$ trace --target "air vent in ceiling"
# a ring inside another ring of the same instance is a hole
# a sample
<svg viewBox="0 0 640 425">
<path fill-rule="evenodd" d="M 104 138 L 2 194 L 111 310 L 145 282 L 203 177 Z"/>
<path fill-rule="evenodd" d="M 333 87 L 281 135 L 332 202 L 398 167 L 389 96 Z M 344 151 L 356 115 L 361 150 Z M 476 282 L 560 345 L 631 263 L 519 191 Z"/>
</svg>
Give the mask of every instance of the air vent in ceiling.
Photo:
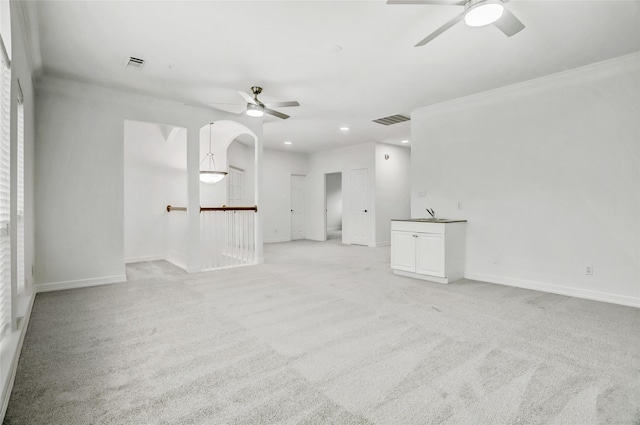
<svg viewBox="0 0 640 425">
<path fill-rule="evenodd" d="M 390 125 L 399 123 L 404 122 L 410 120 L 410 119 L 411 118 L 401 114 L 397 114 L 395 115 L 389 116 L 378 119 L 373 120 L 373 122 L 384 125 Z"/>
<path fill-rule="evenodd" d="M 131 56 L 126 64 L 126 68 L 128 68 L 136 70 L 141 70 L 146 62 L 142 59 L 136 58 Z"/>
</svg>

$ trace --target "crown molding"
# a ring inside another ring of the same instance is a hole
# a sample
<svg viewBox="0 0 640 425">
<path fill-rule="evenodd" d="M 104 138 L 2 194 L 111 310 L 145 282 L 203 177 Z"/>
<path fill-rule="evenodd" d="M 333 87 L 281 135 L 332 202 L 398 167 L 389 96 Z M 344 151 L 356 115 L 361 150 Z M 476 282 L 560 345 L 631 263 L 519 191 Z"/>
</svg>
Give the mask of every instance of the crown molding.
<svg viewBox="0 0 640 425">
<path fill-rule="evenodd" d="M 190 103 L 180 100 L 160 97 L 114 88 L 62 78 L 49 76 L 45 74 L 36 80 L 35 85 L 36 97 L 45 92 L 74 98 L 89 99 L 99 102 L 106 102 L 121 105 L 127 105 L 137 108 L 146 108 L 150 106 L 159 107 L 166 111 L 180 112 L 181 117 L 200 122 L 222 121 L 227 120 L 237 122 L 245 126 L 257 134 L 261 134 L 262 120 L 258 123 L 244 114 L 239 115 L 217 109 L 211 106 L 201 105 L 197 103 Z M 178 122 L 172 121 L 173 126 Z M 187 126 L 184 122 L 181 126 Z"/>
<path fill-rule="evenodd" d="M 152 104 L 175 108 L 193 108 L 208 113 L 214 112 L 219 115 L 223 116 L 235 117 L 227 112 L 221 111 L 213 107 L 196 104 L 188 103 L 184 101 L 160 97 L 128 91 L 123 89 L 114 88 L 63 78 L 50 76 L 45 74 L 36 79 L 35 87 L 37 91 L 54 93 L 64 95 L 118 102 L 123 102 L 131 104 Z"/>
<path fill-rule="evenodd" d="M 577 84 L 601 79 L 640 69 L 640 51 L 634 53 L 577 68 L 514 84 L 483 92 L 431 105 L 415 109 L 411 114 L 412 121 L 415 115 L 419 115 L 421 118 L 466 110 L 484 106 L 543 91 L 547 91 L 556 88 L 572 84 Z"/>
<path fill-rule="evenodd" d="M 20 5 L 17 9 L 20 16 L 20 25 L 24 40 L 27 53 L 27 59 L 32 71 L 32 77 L 34 80 L 41 76 L 43 67 L 39 40 L 38 17 L 38 9 L 37 2 L 33 1 L 12 1 L 12 5 Z"/>
<path fill-rule="evenodd" d="M 163 104 L 169 106 L 178 106 L 183 107 L 186 103 L 173 100 L 156 97 L 132 92 L 79 81 L 46 75 L 41 75 L 36 81 L 36 90 L 66 95 L 84 97 L 94 97 L 106 100 L 110 100 L 127 101 L 135 103 L 146 103 Z"/>
</svg>

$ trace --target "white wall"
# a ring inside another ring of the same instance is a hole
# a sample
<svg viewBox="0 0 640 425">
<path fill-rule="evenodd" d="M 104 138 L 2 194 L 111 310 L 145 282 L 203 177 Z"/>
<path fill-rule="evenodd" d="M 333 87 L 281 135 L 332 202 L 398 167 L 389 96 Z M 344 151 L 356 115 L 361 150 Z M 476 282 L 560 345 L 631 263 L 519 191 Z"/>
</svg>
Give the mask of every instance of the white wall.
<svg viewBox="0 0 640 425">
<path fill-rule="evenodd" d="M 226 119 L 241 121 L 261 139 L 263 122 L 215 111 L 186 106 L 180 103 L 156 99 L 53 78 L 45 78 L 39 82 L 37 96 L 38 124 L 37 128 L 36 181 L 36 283 L 41 284 L 55 284 L 82 285 L 122 280 L 124 276 L 124 227 L 123 210 L 124 188 L 124 162 L 123 141 L 125 120 L 156 122 L 187 128 L 188 193 L 193 194 L 188 201 L 190 263 L 188 271 L 199 270 L 199 185 L 198 176 L 200 128 L 213 120 Z"/>
<path fill-rule="evenodd" d="M 390 245 L 391 237 L 391 219 L 409 218 L 411 209 L 410 184 L 411 150 L 407 147 L 378 143 L 375 147 L 376 181 L 375 189 L 376 211 L 376 246 Z M 385 155 L 389 155 L 389 159 L 385 159 Z"/>
<path fill-rule="evenodd" d="M 264 186 L 264 198 L 259 207 L 264 213 L 264 242 L 282 242 L 291 240 L 291 174 L 306 175 L 308 172 L 308 155 L 277 150 L 264 149 L 264 172 L 263 176 Z"/>
<path fill-rule="evenodd" d="M 640 171 L 640 84 L 639 55 L 622 58 L 457 101 L 416 110 L 412 115 L 412 216 L 424 216 L 424 208 L 433 207 L 440 216 L 468 219 L 467 260 L 466 277 L 481 280 L 627 304 L 640 305 Z M 594 275 L 585 275 L 586 265 L 593 266 Z"/>
<path fill-rule="evenodd" d="M 177 129 L 172 132 L 164 132 L 159 124 L 131 121 L 126 121 L 124 127 L 124 250 L 125 262 L 149 261 L 167 258 L 169 215 L 166 210 L 166 205 L 183 206 L 187 205 L 187 171 L 186 162 L 187 134 L 186 129 Z"/>
<path fill-rule="evenodd" d="M 368 216 L 369 220 L 369 246 L 375 246 L 375 162 L 374 158 L 375 148 L 375 143 L 367 143 L 358 145 L 314 153 L 309 156 L 309 171 L 306 178 L 307 192 L 308 196 L 306 200 L 306 239 L 323 241 L 326 237 L 324 213 L 325 173 L 342 172 L 343 212 L 342 243 L 350 243 L 350 204 L 349 181 L 350 171 L 356 169 L 368 169 L 370 183 Z"/>
<path fill-rule="evenodd" d="M 342 216 L 343 212 L 342 203 L 342 173 L 331 173 L 326 175 L 326 198 L 327 220 L 327 230 L 340 230 L 342 227 Z"/>
</svg>

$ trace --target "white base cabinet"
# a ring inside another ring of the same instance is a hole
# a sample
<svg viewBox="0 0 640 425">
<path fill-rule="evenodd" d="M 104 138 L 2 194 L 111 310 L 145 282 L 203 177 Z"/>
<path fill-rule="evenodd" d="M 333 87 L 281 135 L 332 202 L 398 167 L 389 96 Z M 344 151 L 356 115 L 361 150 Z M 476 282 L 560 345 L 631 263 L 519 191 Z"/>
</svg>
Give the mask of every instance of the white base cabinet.
<svg viewBox="0 0 640 425">
<path fill-rule="evenodd" d="M 466 225 L 466 221 L 455 221 L 431 222 L 408 220 L 393 220 L 391 226 L 391 267 L 395 274 L 413 277 L 443 283 L 448 283 L 464 278 Z"/>
</svg>

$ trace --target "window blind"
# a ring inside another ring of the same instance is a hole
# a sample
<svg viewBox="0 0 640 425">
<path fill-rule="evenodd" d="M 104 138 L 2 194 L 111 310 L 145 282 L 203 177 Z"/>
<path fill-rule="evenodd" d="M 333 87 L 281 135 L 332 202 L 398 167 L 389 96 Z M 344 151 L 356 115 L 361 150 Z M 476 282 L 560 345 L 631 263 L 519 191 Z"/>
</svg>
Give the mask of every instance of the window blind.
<svg viewBox="0 0 640 425">
<path fill-rule="evenodd" d="M 25 287 L 25 265 L 24 220 L 24 111 L 23 98 L 21 94 L 21 90 L 18 83 L 19 89 L 17 115 L 17 163 L 17 254 L 17 293 L 20 294 L 24 293 Z"/>
<path fill-rule="evenodd" d="M 10 322 L 11 272 L 11 249 L 9 224 L 10 216 L 10 87 L 11 81 L 9 63 L 4 53 L 1 57 L 0 72 L 0 339 L 3 337 Z M 3 51 L 3 43 L 0 38 L 0 47 Z"/>
</svg>

